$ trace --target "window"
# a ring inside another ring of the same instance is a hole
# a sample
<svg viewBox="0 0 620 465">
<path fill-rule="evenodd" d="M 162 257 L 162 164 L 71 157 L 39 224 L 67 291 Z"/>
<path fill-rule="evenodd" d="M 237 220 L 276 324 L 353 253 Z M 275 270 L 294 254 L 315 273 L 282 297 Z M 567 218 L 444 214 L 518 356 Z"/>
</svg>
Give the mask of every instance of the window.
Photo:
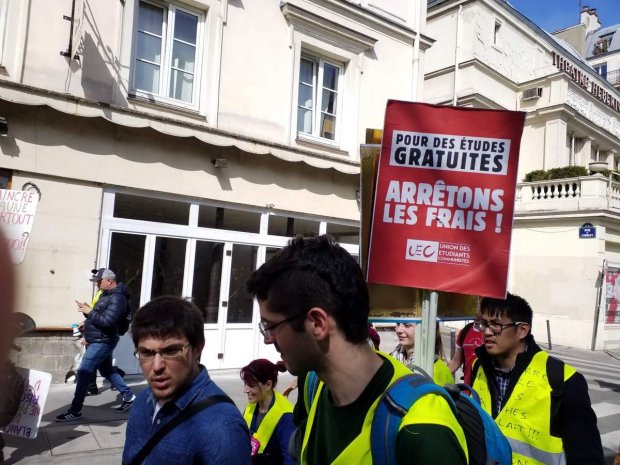
<svg viewBox="0 0 620 465">
<path fill-rule="evenodd" d="M 340 103 L 339 102 L 340 84 L 343 66 L 321 58 L 303 54 L 301 58 L 299 76 L 297 124 L 298 133 L 335 141 L 339 122 Z"/>
<path fill-rule="evenodd" d="M 0 169 L 0 189 L 10 189 L 11 187 L 12 172 L 6 170 Z"/>
<path fill-rule="evenodd" d="M 494 45 L 499 46 L 500 44 L 500 31 L 502 26 L 502 22 L 498 20 L 496 20 L 494 24 L 494 30 L 493 41 Z"/>
<path fill-rule="evenodd" d="M 200 54 L 199 38 L 202 34 L 203 15 L 195 11 L 180 7 L 173 3 L 165 4 L 139 1 L 133 64 L 133 91 L 138 95 L 193 107 L 197 107 L 197 90 L 199 82 Z"/>
<path fill-rule="evenodd" d="M 594 68 L 595 72 L 601 76 L 602 78 L 607 79 L 607 63 L 601 63 L 603 64 L 595 65 Z"/>
<path fill-rule="evenodd" d="M 8 0 L 0 0 L 0 65 L 3 65 L 3 54 L 5 37 L 7 33 L 6 31 L 7 27 Z"/>
<path fill-rule="evenodd" d="M 115 217 L 170 224 L 187 225 L 189 221 L 190 204 L 183 202 L 143 196 L 137 196 L 121 193 L 117 193 L 115 197 L 113 216 Z"/>
<path fill-rule="evenodd" d="M 593 53 L 595 55 L 599 55 L 608 52 L 614 35 L 613 31 L 612 33 L 604 34 L 602 35 L 595 41 Z"/>
</svg>

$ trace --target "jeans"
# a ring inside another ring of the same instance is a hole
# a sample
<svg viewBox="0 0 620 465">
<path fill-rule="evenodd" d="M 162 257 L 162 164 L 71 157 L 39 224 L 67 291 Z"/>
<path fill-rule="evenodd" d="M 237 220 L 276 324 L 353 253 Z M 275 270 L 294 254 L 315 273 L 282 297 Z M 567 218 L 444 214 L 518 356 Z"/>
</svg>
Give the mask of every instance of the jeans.
<svg viewBox="0 0 620 465">
<path fill-rule="evenodd" d="M 87 345 L 86 350 L 77 373 L 77 383 L 73 400 L 69 411 L 72 413 L 80 413 L 82 408 L 91 377 L 98 370 L 122 396 L 123 400 L 128 401 L 133 397 L 132 391 L 125 383 L 123 379 L 112 365 L 112 353 L 117 343 L 92 343 Z"/>
</svg>

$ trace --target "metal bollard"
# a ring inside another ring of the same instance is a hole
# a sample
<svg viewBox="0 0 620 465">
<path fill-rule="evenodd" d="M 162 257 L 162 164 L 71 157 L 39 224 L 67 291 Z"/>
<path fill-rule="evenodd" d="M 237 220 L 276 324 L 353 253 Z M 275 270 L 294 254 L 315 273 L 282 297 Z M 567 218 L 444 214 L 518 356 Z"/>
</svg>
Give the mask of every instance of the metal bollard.
<svg viewBox="0 0 620 465">
<path fill-rule="evenodd" d="M 550 330 L 550 324 L 549 320 L 546 320 L 547 331 L 548 339 L 548 349 L 551 350 L 552 350 L 552 346 Z"/>
<path fill-rule="evenodd" d="M 456 331 L 455 329 L 451 329 L 450 336 L 450 359 L 451 361 L 454 357 L 456 349 Z"/>
</svg>

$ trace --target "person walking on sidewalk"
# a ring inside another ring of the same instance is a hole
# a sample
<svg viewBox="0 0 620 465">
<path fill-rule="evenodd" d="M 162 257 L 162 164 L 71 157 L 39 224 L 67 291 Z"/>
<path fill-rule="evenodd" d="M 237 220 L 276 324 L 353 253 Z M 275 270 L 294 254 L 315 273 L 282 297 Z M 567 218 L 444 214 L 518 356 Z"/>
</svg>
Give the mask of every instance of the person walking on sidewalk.
<svg viewBox="0 0 620 465">
<path fill-rule="evenodd" d="M 251 465 L 250 436 L 245 421 L 232 401 L 211 379 L 206 368 L 198 363 L 205 344 L 204 331 L 204 321 L 201 311 L 192 303 L 178 297 L 164 296 L 153 299 L 136 312 L 132 327 L 132 337 L 136 348 L 135 352 L 149 387 L 138 395 L 128 420 L 122 461 L 123 465 L 160 465 L 179 464 L 226 465 Z"/>
<path fill-rule="evenodd" d="M 56 416 L 55 421 L 62 422 L 75 420 L 81 417 L 81 412 L 91 378 L 98 369 L 101 373 L 122 396 L 122 403 L 114 409 L 120 413 L 125 412 L 131 408 L 135 396 L 120 375 L 112 365 L 112 354 L 119 340 L 118 327 L 122 320 L 127 317 L 129 311 L 128 292 L 123 284 L 117 282 L 115 273 L 108 269 L 100 268 L 95 276 L 90 279 L 91 282 L 96 282 L 98 289 L 102 291 L 100 297 L 92 308 L 86 305 L 79 308 L 86 318 L 84 324 L 84 336 L 86 343 L 86 350 L 77 373 L 77 382 L 73 400 L 69 408 L 66 412 Z"/>
</svg>

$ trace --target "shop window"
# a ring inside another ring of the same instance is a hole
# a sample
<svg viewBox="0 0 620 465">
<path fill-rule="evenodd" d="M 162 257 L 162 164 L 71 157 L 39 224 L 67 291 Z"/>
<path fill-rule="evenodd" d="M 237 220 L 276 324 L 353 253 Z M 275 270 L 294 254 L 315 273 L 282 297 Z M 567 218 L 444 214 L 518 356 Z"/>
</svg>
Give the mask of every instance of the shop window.
<svg viewBox="0 0 620 465">
<path fill-rule="evenodd" d="M 204 13 L 170 2 L 142 1 L 138 5 L 137 20 L 135 28 L 134 51 L 132 66 L 132 91 L 135 95 L 195 108 L 198 101 L 199 73 L 201 68 L 200 53 L 200 45 L 203 41 Z"/>
<path fill-rule="evenodd" d="M 346 244 L 359 245 L 359 228 L 357 227 L 331 223 L 327 223 L 326 233 L 333 237 L 338 243 Z"/>
<path fill-rule="evenodd" d="M 115 195 L 114 210 L 114 217 L 173 224 L 187 225 L 189 221 L 189 214 L 190 204 L 182 202 L 139 196 L 118 193 Z"/>
<path fill-rule="evenodd" d="M 220 289 L 223 258 L 224 244 L 204 241 L 197 241 L 195 254 L 193 280 L 192 293 L 192 300 L 203 313 L 205 319 L 205 323 L 217 323 L 218 319 L 220 302 Z"/>
<path fill-rule="evenodd" d="M 11 184 L 12 174 L 10 171 L 6 170 L 0 169 L 0 189 L 9 189 L 11 188 Z"/>
<path fill-rule="evenodd" d="M 165 295 L 182 296 L 185 267 L 185 259 L 187 243 L 186 239 L 171 238 L 165 237 L 157 237 L 155 243 L 155 249 L 152 280 L 151 299 Z"/>
<path fill-rule="evenodd" d="M 258 247 L 254 246 L 235 244 L 233 247 L 232 262 L 230 280 L 230 287 L 228 304 L 227 323 L 252 323 L 252 318 L 254 305 L 253 299 L 246 289 L 246 284 L 251 274 L 255 270 L 256 258 Z"/>
<path fill-rule="evenodd" d="M 336 135 L 340 122 L 340 87 L 343 65 L 335 62 L 331 62 L 321 57 L 304 54 L 301 58 L 299 71 L 298 94 L 297 127 L 299 135 L 307 135 L 332 141 L 336 141 Z"/>
<path fill-rule="evenodd" d="M 220 207 L 202 205 L 199 207 L 198 226 L 201 227 L 231 230 L 252 233 L 260 233 L 260 224 L 261 214 L 259 213 Z"/>
<path fill-rule="evenodd" d="M 605 276 L 605 282 L 606 308 L 605 313 L 606 317 L 605 319 L 606 323 L 620 323 L 620 309 L 619 305 L 620 301 L 620 269 L 613 267 L 609 267 Z"/>
<path fill-rule="evenodd" d="M 311 237 L 319 234 L 320 222 L 316 221 L 299 218 L 274 215 L 269 215 L 268 234 L 289 237 L 293 237 L 297 235 L 301 235 L 305 237 Z"/>
<path fill-rule="evenodd" d="M 108 267 L 116 273 L 118 282 L 122 282 L 126 287 L 130 295 L 129 301 L 131 309 L 135 312 L 140 306 L 143 267 L 145 251 L 146 236 L 140 235 L 114 232 L 111 236 L 110 254 L 108 263 Z"/>
</svg>

